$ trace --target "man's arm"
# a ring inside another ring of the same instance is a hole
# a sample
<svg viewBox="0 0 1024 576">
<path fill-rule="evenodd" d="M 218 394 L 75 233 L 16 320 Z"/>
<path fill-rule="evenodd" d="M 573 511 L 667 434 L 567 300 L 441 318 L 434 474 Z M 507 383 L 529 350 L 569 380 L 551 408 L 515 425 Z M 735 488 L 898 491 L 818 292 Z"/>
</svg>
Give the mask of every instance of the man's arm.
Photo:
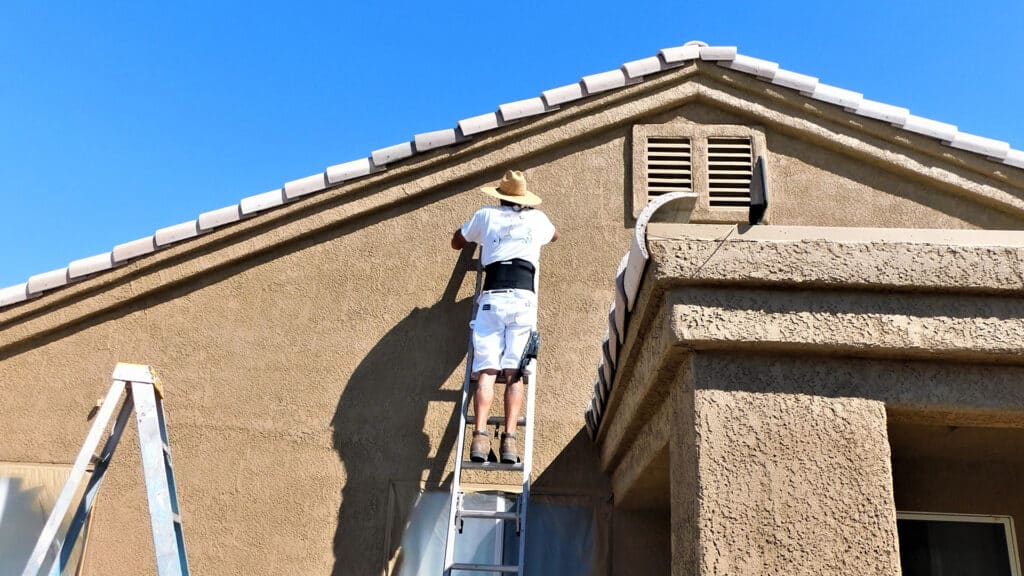
<svg viewBox="0 0 1024 576">
<path fill-rule="evenodd" d="M 559 230 L 555 229 L 554 228 L 554 232 L 550 241 L 552 243 L 558 240 L 560 236 Z"/>
<path fill-rule="evenodd" d="M 456 229 L 451 240 L 451 247 L 456 250 L 460 250 L 465 247 L 468 243 L 462 233 L 461 229 Z"/>
</svg>

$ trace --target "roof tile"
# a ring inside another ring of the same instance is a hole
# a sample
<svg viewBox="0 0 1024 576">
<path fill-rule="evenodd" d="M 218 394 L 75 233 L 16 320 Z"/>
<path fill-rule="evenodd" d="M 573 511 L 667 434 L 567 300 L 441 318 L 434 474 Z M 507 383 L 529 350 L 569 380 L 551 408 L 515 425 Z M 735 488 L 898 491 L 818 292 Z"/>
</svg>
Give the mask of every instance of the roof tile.
<svg viewBox="0 0 1024 576">
<path fill-rule="evenodd" d="M 458 139 L 455 129 L 447 129 L 429 132 L 415 135 L 414 140 L 414 144 L 417 152 L 421 152 L 440 147 L 451 145 L 457 143 Z"/>
<path fill-rule="evenodd" d="M 62 286 L 66 285 L 68 281 L 68 267 L 62 268 L 31 276 L 28 280 L 27 285 L 28 294 L 34 294 Z"/>
<path fill-rule="evenodd" d="M 1010 149 L 1003 163 L 1019 168 L 1024 169 L 1024 151 Z"/>
<path fill-rule="evenodd" d="M 719 65 L 735 70 L 755 75 L 759 77 L 771 80 L 774 76 L 779 67 L 778 63 L 739 54 L 737 54 L 733 60 L 719 62 Z"/>
<path fill-rule="evenodd" d="M 162 246 L 197 236 L 199 232 L 197 219 L 163 228 L 156 231 L 154 235 L 155 241 L 158 247 Z"/>
<path fill-rule="evenodd" d="M 943 141 L 948 141 L 955 137 L 959 129 L 955 125 L 949 124 L 910 114 L 902 127 L 909 131 L 939 139 Z"/>
<path fill-rule="evenodd" d="M 532 98 L 503 104 L 499 106 L 499 112 L 504 121 L 510 121 L 528 117 L 544 113 L 550 110 L 545 104 L 541 96 Z"/>
<path fill-rule="evenodd" d="M 384 166 L 390 163 L 398 161 L 412 156 L 414 152 L 412 141 L 407 141 L 381 149 L 375 150 L 371 153 L 371 157 L 375 165 L 380 166 Z"/>
<path fill-rule="evenodd" d="M 778 69 L 772 79 L 772 83 L 789 88 L 794 89 L 806 94 L 812 93 L 819 82 L 818 78 L 812 76 L 801 74 L 791 71 L 782 69 Z"/>
<path fill-rule="evenodd" d="M 230 223 L 240 220 L 241 216 L 240 206 L 237 204 L 211 211 L 205 212 L 198 217 L 198 223 L 200 231 L 205 231 Z"/>
<path fill-rule="evenodd" d="M 628 78 L 637 78 L 656 73 L 662 70 L 662 60 L 657 56 L 653 56 L 644 59 L 636 60 L 623 64 L 621 68 Z"/>
<path fill-rule="evenodd" d="M 73 261 L 68 265 L 68 275 L 70 279 L 77 278 L 112 268 L 113 264 L 113 256 L 111 252 L 104 253 Z"/>
<path fill-rule="evenodd" d="M 276 189 L 267 192 L 255 195 L 242 199 L 240 203 L 241 212 L 244 216 L 282 205 L 284 202 L 283 189 Z"/>
<path fill-rule="evenodd" d="M 584 97 L 584 91 L 581 82 L 576 83 L 563 86 L 542 92 L 542 97 L 549 107 L 555 107 L 565 103 L 577 100 Z"/>
<path fill-rule="evenodd" d="M 899 107 L 867 99 L 862 99 L 856 109 L 853 110 L 856 114 L 893 124 L 902 127 L 908 120 L 910 113 L 907 108 Z"/>
<path fill-rule="evenodd" d="M 361 158 L 359 159 L 328 167 L 326 171 L 328 182 L 333 184 L 368 175 L 378 170 L 370 158 Z"/>
<path fill-rule="evenodd" d="M 112 251 L 114 263 L 118 263 L 153 252 L 156 246 L 154 236 L 149 236 L 115 246 Z"/>
<path fill-rule="evenodd" d="M 0 307 L 11 305 L 22 302 L 28 299 L 28 295 L 27 282 L 0 289 Z"/>
<path fill-rule="evenodd" d="M 724 61 L 733 60 L 737 55 L 737 48 L 734 46 L 707 46 L 705 47 L 700 47 L 700 59 L 707 61 Z"/>
<path fill-rule="evenodd" d="M 458 126 L 464 135 L 468 136 L 494 129 L 502 125 L 502 123 L 495 111 L 461 120 L 458 122 Z"/>
<path fill-rule="evenodd" d="M 588 94 L 594 94 L 625 86 L 627 79 L 625 74 L 621 69 L 617 69 L 596 74 L 585 76 L 581 80 Z"/>
<path fill-rule="evenodd" d="M 954 138 L 949 143 L 950 146 L 984 155 L 1001 160 L 1007 157 L 1010 148 L 1008 143 L 984 137 L 961 132 L 958 132 Z"/>
<path fill-rule="evenodd" d="M 667 48 L 660 50 L 659 54 L 667 64 L 672 64 L 681 63 L 700 58 L 702 46 L 692 44 L 688 45 Z"/>
<path fill-rule="evenodd" d="M 832 104 L 840 106 L 848 110 L 855 110 L 863 99 L 863 95 L 860 93 L 840 88 L 819 82 L 810 95 L 812 98 Z"/>
<path fill-rule="evenodd" d="M 284 198 L 291 199 L 323 190 L 327 187 L 326 173 L 320 173 L 287 182 L 284 186 Z"/>
</svg>

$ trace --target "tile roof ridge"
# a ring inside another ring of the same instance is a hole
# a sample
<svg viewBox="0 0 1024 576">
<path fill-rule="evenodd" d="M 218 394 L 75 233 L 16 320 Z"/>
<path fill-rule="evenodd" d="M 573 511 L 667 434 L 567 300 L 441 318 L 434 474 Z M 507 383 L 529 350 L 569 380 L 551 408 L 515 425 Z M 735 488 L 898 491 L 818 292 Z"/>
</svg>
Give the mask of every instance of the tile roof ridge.
<svg viewBox="0 0 1024 576">
<path fill-rule="evenodd" d="M 783 69 L 777 63 L 737 53 L 736 46 L 712 46 L 697 40 L 663 49 L 653 56 L 627 62 L 615 69 L 584 76 L 575 83 L 546 90 L 536 97 L 502 104 L 494 111 L 460 120 L 454 127 L 414 135 L 413 139 L 372 151 L 368 157 L 359 158 L 328 167 L 322 172 L 287 182 L 280 188 L 241 199 L 239 203 L 200 214 L 196 219 L 159 229 L 153 235 L 115 246 L 111 251 L 73 261 L 68 266 L 31 276 L 27 281 L 0 289 L 0 309 L 23 302 L 65 285 L 103 272 L 148 254 L 301 198 L 387 169 L 388 165 L 430 150 L 462 143 L 473 137 L 522 120 L 557 110 L 563 105 L 598 94 L 640 83 L 648 76 L 683 66 L 698 60 L 716 64 L 798 92 L 809 98 L 840 106 L 854 114 L 886 122 L 896 127 L 939 140 L 942 144 L 979 155 L 1024 170 L 1024 151 L 1012 149 L 1008 143 L 959 131 L 956 126 L 911 114 L 908 109 L 866 99 L 859 93 L 821 83 L 818 78 Z"/>
</svg>

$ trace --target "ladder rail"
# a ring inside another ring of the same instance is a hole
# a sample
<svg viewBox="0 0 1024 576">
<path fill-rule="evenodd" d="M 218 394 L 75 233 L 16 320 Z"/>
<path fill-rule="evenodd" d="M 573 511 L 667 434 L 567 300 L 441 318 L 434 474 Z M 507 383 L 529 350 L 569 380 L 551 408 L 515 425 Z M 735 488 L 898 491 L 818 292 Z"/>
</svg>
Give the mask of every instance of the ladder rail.
<svg viewBox="0 0 1024 576">
<path fill-rule="evenodd" d="M 50 571 L 50 576 L 59 576 L 66 566 L 77 541 L 87 521 L 97 494 L 113 456 L 133 410 L 134 403 L 132 395 L 126 395 L 106 443 L 96 463 L 82 499 L 72 519 L 67 533 L 64 538 L 64 543 L 61 547 L 59 561 L 53 564 Z"/>
<path fill-rule="evenodd" d="M 159 393 L 156 397 L 156 410 L 162 447 L 165 452 L 164 462 L 169 490 L 169 497 L 172 513 L 177 520 L 174 524 L 181 566 L 183 566 L 183 574 L 188 574 L 187 557 L 180 511 L 177 493 L 177 483 L 173 471 L 173 463 L 171 457 L 170 446 L 162 397 Z"/>
<path fill-rule="evenodd" d="M 55 540 L 59 527 L 70 508 L 71 504 L 108 422 L 109 422 L 125 388 L 124 382 L 115 381 L 108 392 L 82 447 L 78 454 L 62 490 L 56 501 L 49 517 L 41 532 L 23 572 L 23 576 L 37 576 Z"/>
<path fill-rule="evenodd" d="M 172 505 L 171 491 L 173 484 L 169 477 L 167 453 L 159 413 L 155 390 L 151 384 L 132 382 L 132 393 L 135 398 L 138 435 L 141 452 L 158 572 L 159 576 L 185 576 L 189 574 L 187 562 L 183 559 L 184 549 L 178 545 L 182 540 L 176 524 L 180 519 Z"/>
<path fill-rule="evenodd" d="M 472 366 L 474 358 L 474 351 L 471 337 L 467 346 L 466 366 L 461 397 L 460 419 L 456 446 L 458 451 L 455 455 L 454 471 L 451 485 L 444 560 L 444 576 L 450 575 L 454 561 L 455 539 L 455 532 L 461 492 L 461 476 L 467 418 L 469 391 L 472 379 Z M 472 301 L 473 309 L 471 315 L 471 321 L 475 320 L 477 313 L 478 306 L 477 302 L 482 288 L 482 273 L 480 263 L 478 259 L 475 274 L 474 296 Z"/>
<path fill-rule="evenodd" d="M 524 451 L 522 492 L 518 501 L 519 510 L 518 531 L 518 568 L 517 576 L 524 576 L 527 529 L 526 522 L 530 491 L 532 468 L 533 442 L 535 415 L 534 409 L 536 385 L 538 373 L 537 359 L 530 360 L 531 372 L 527 385 L 526 412 L 529 416 L 524 439 Z"/>
</svg>

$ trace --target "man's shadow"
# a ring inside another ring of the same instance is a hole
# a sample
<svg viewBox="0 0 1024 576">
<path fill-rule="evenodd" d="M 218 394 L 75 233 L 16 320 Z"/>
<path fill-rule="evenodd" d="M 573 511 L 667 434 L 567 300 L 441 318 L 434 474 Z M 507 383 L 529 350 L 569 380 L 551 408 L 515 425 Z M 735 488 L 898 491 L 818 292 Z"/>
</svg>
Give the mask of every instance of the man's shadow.
<svg viewBox="0 0 1024 576">
<path fill-rule="evenodd" d="M 460 389 L 444 390 L 444 385 L 466 355 L 473 297 L 456 300 L 464 278 L 471 265 L 473 249 L 462 250 L 441 299 L 428 309 L 417 308 L 387 332 L 358 365 L 344 388 L 332 420 L 333 444 L 346 470 L 346 478 L 334 541 L 334 576 L 379 573 L 382 558 L 391 558 L 399 542 L 390 542 L 391 550 L 383 551 L 389 483 L 394 480 L 418 482 L 427 469 L 427 488 L 439 487 L 457 436 L 456 424 L 461 396 Z M 428 407 L 431 401 L 448 403 L 447 423 L 435 458 L 430 458 L 430 441 L 424 430 Z"/>
</svg>

